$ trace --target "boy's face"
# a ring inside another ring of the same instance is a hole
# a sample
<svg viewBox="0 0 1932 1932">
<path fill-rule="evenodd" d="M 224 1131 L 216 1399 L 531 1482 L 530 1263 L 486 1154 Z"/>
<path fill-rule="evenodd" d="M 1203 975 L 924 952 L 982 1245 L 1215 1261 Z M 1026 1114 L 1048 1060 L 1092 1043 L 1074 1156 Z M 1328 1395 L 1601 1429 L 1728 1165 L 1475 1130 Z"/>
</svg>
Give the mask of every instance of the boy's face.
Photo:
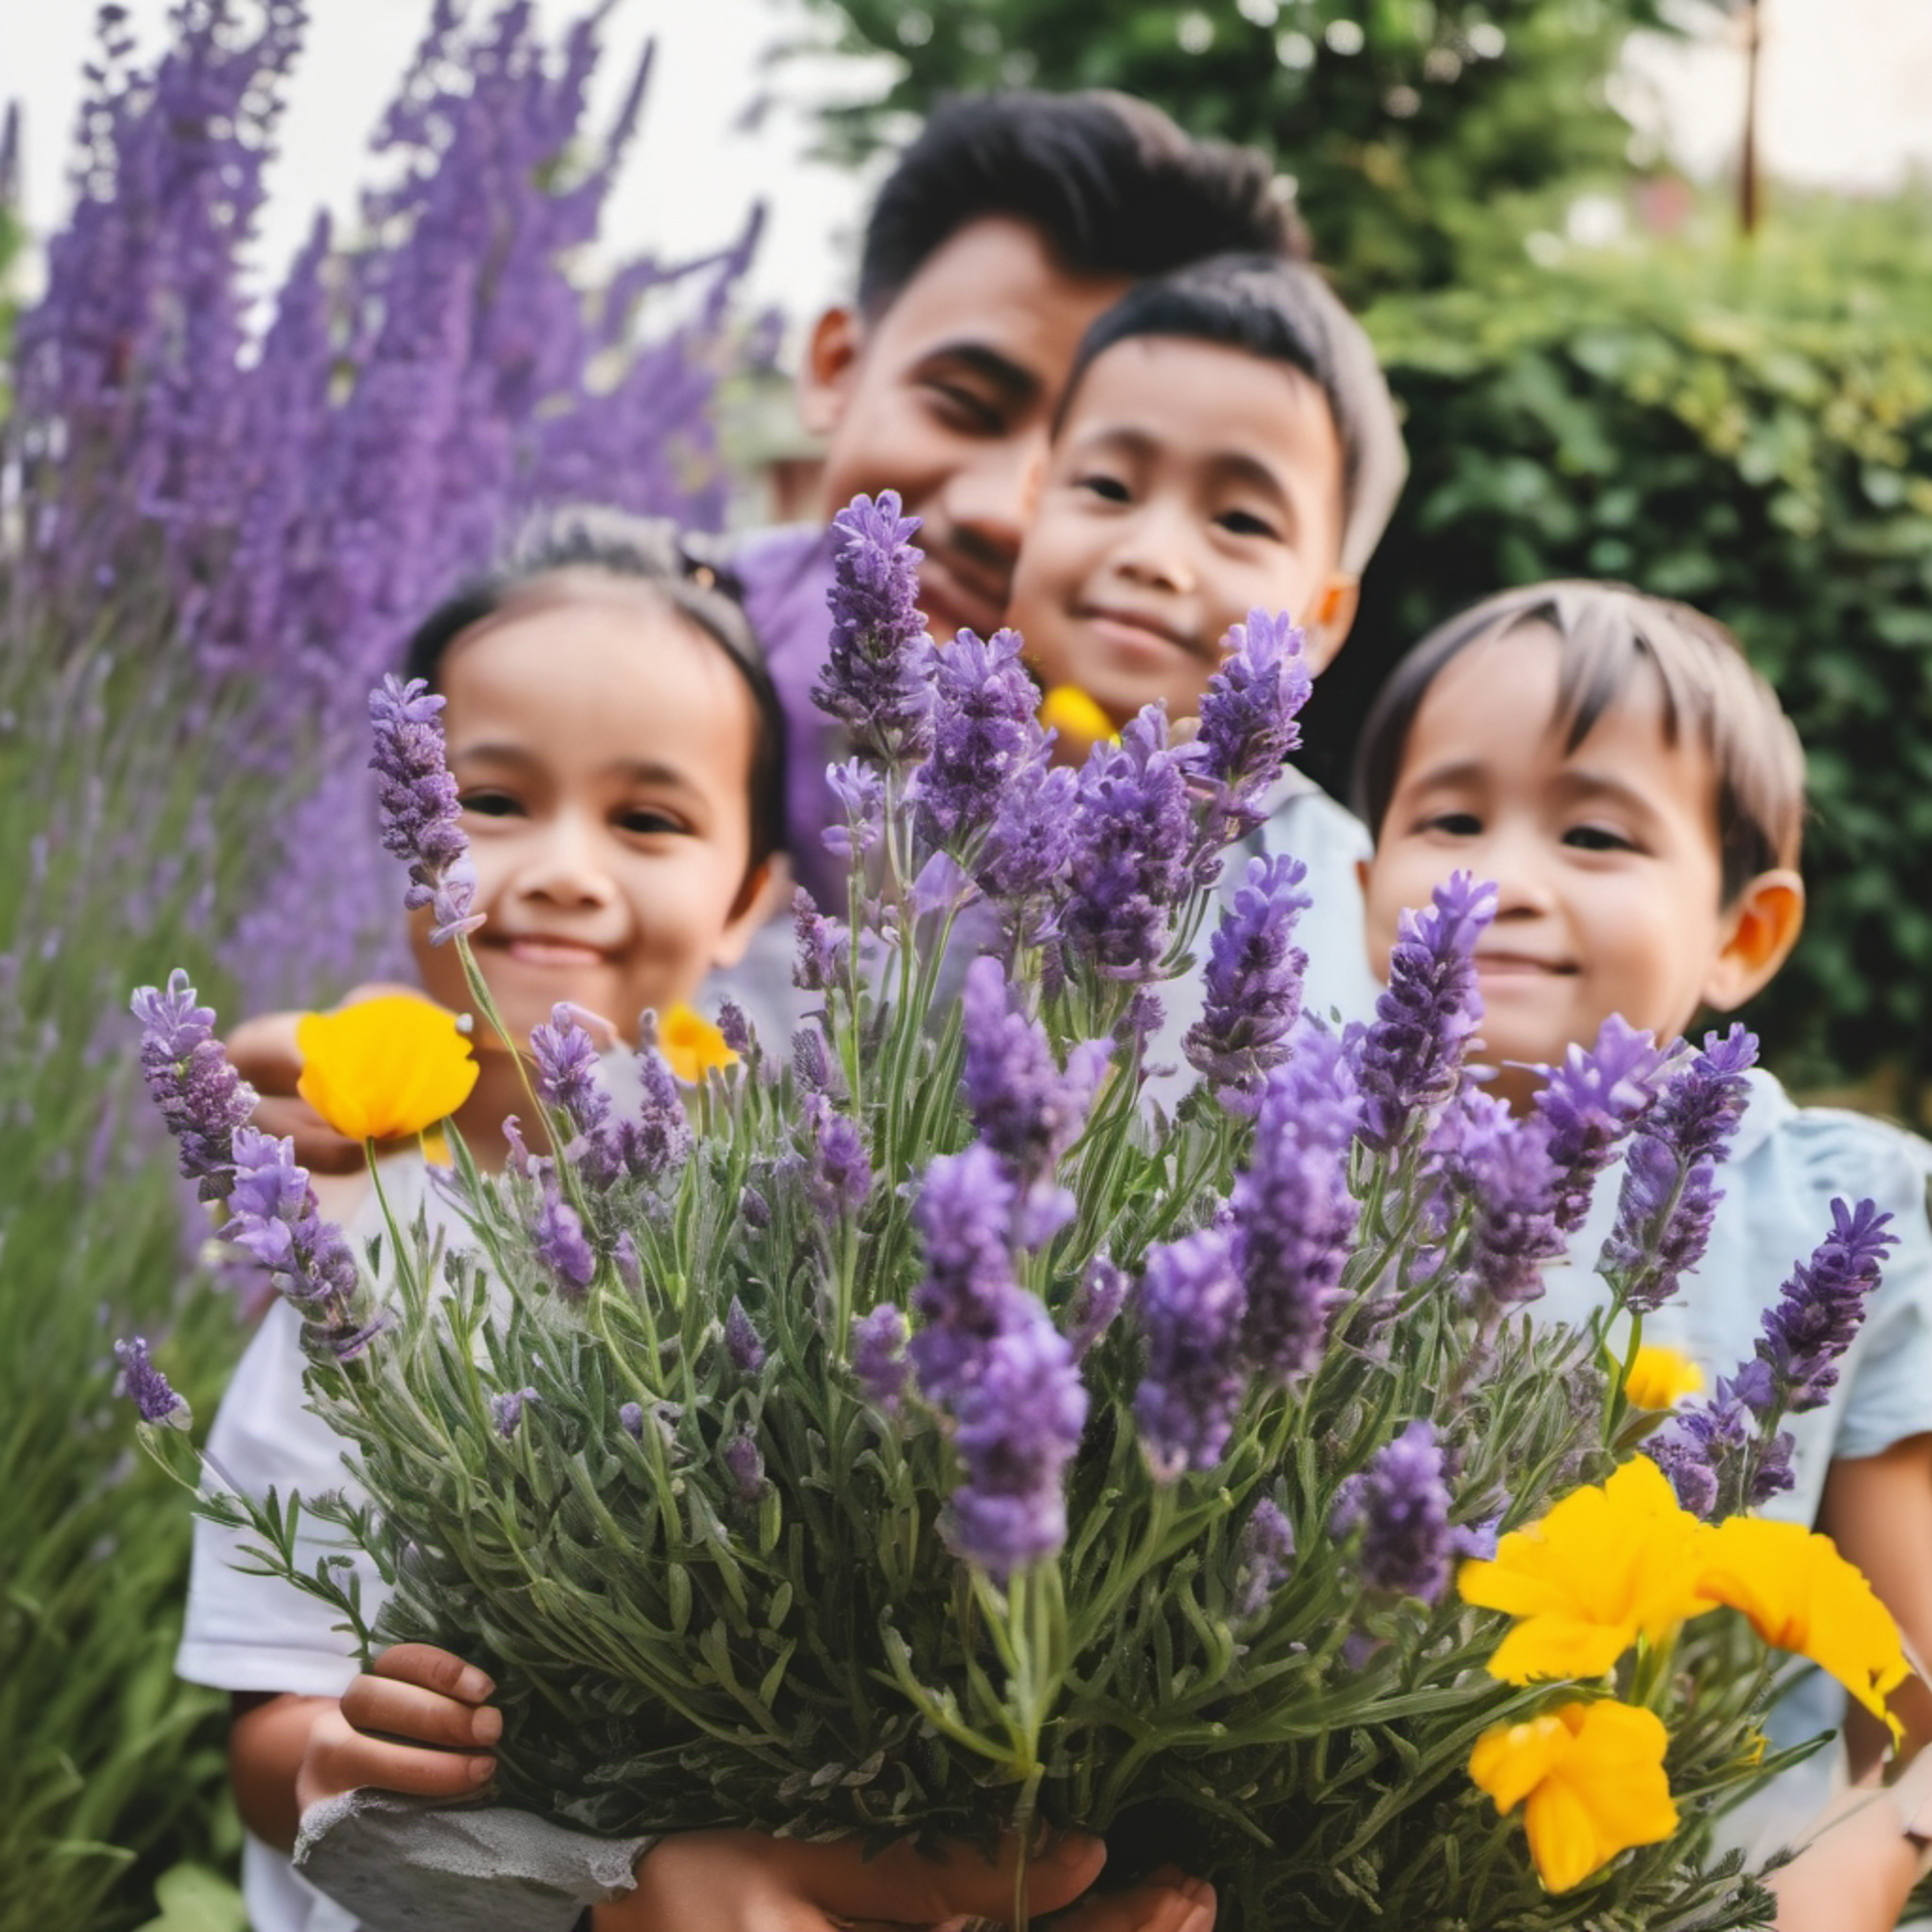
<svg viewBox="0 0 1932 1932">
<path fill-rule="evenodd" d="M 1125 277 L 1069 275 L 1055 263 L 1038 231 L 1018 217 L 988 216 L 967 224 L 931 255 L 888 309 L 869 321 L 843 309 L 827 313 L 816 327 L 800 383 L 801 409 L 808 426 L 828 436 L 822 491 L 828 517 L 858 493 L 897 489 L 907 513 L 922 517 L 921 603 L 934 636 L 944 640 L 963 625 L 989 633 L 1003 619 L 1023 521 L 1064 379 L 1085 327 L 1130 285 Z"/>
<path fill-rule="evenodd" d="M 639 1012 L 689 998 L 711 967 L 736 959 L 749 935 L 750 788 L 758 715 L 749 689 L 718 647 L 646 588 L 575 572 L 539 582 L 454 643 L 439 669 L 448 751 L 478 877 L 477 908 L 487 916 L 471 943 L 506 1027 L 518 1043 L 565 999 L 609 1020 L 620 1036 L 634 1039 Z M 429 947 L 424 914 L 412 930 L 426 989 L 459 1011 L 471 1004 L 453 947 Z"/>
<path fill-rule="evenodd" d="M 1447 664 L 1425 694 L 1411 727 L 1399 774 L 1364 877 L 1369 957 L 1385 975 L 1401 909 L 1427 905 L 1433 888 L 1459 869 L 1498 884 L 1498 912 L 1476 950 L 1486 1060 L 1554 1064 L 1572 1042 L 1589 1045 L 1610 1013 L 1666 1037 L 1684 1031 L 1701 1005 L 1730 1006 L 1755 987 L 1740 974 L 1744 902 L 1724 906 L 1715 774 L 1709 755 L 1696 743 L 1666 741 L 1661 691 L 1650 678 L 1615 702 L 1572 752 L 1556 717 L 1561 649 L 1552 631 L 1533 625 L 1471 644 Z M 1535 1082 L 1504 1069 L 1499 1090 L 1516 1099 Z"/>
<path fill-rule="evenodd" d="M 1165 700 L 1172 720 L 1195 716 L 1228 628 L 1257 609 L 1286 613 L 1312 629 L 1309 654 L 1317 671 L 1337 646 L 1352 609 L 1352 584 L 1336 568 L 1342 532 L 1343 450 L 1326 399 L 1311 377 L 1285 363 L 1213 343 L 1148 336 L 1106 348 L 1086 369 L 1053 446 L 1017 570 L 1010 616 L 1046 685 L 1073 684 L 1093 696 L 1118 726 L 1152 701 Z"/>
</svg>

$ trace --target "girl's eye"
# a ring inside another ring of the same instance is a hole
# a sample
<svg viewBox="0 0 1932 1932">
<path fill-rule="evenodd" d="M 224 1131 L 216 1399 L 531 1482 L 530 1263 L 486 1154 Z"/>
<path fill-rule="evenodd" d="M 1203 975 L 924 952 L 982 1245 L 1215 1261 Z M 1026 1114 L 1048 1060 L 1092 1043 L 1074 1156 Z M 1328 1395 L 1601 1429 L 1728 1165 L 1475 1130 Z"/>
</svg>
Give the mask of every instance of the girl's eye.
<svg viewBox="0 0 1932 1932">
<path fill-rule="evenodd" d="M 1132 499 L 1128 484 L 1120 478 L 1104 473 L 1090 473 L 1076 478 L 1075 487 L 1095 495 L 1108 502 L 1125 503 Z"/>
<path fill-rule="evenodd" d="M 1478 835 L 1482 829 L 1481 821 L 1475 813 L 1464 811 L 1442 812 L 1426 820 L 1423 829 L 1453 837 L 1469 837 Z"/>
<path fill-rule="evenodd" d="M 635 835 L 648 836 L 683 833 L 688 829 L 683 822 L 668 812 L 655 807 L 637 806 L 621 812 L 617 821 L 621 830 Z"/>
<path fill-rule="evenodd" d="M 1244 509 L 1231 509 L 1219 513 L 1216 520 L 1220 527 L 1232 534 L 1274 540 L 1278 534 L 1275 526 L 1261 516 Z"/>
<path fill-rule="evenodd" d="M 522 802 L 512 794 L 499 789 L 478 787 L 459 793 L 459 806 L 464 812 L 485 817 L 507 817 L 523 814 Z"/>
<path fill-rule="evenodd" d="M 1632 841 L 1618 830 L 1602 825 L 1585 824 L 1572 827 L 1564 835 L 1564 842 L 1572 847 L 1591 851 L 1629 851 L 1635 849 Z"/>
</svg>

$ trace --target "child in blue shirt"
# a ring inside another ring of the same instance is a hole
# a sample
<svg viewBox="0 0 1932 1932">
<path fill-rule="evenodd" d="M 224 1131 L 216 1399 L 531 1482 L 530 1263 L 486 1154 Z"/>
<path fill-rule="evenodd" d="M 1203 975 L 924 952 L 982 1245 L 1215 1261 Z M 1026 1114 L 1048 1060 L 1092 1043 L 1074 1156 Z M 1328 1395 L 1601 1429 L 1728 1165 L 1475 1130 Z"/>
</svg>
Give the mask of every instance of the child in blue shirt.
<svg viewBox="0 0 1932 1932">
<path fill-rule="evenodd" d="M 1589 1045 L 1611 1013 L 1664 1038 L 1685 1032 L 1701 1010 L 1731 1011 L 1771 980 L 1799 936 L 1805 897 L 1798 869 L 1805 768 L 1796 733 L 1727 630 L 1688 608 L 1613 585 L 1558 582 L 1503 594 L 1439 627 L 1397 667 L 1368 718 L 1357 754 L 1357 803 L 1376 840 L 1363 874 L 1370 957 L 1385 967 L 1400 914 L 1455 870 L 1497 883 L 1498 911 L 1476 948 L 1485 1059 L 1495 1062 L 1494 1090 L 1520 1111 L 1570 1044 Z M 1794 1487 L 1765 1512 L 1821 1528 L 1868 1578 L 1918 1654 L 1932 1653 L 1932 1234 L 1925 1210 L 1929 1148 L 1903 1132 L 1852 1113 L 1795 1107 L 1770 1074 L 1756 1071 L 1708 1251 L 1674 1303 L 1646 1320 L 1646 1336 L 1682 1347 L 1712 1379 L 1750 1357 L 1764 1309 L 1830 1228 L 1832 1196 L 1876 1198 L 1899 1238 L 1829 1405 L 1792 1419 Z M 1752 1801 L 1739 1836 L 1759 1854 L 1799 1840 L 1830 1795 L 1832 1754 L 1817 1753 Z M 1793 1744 L 1843 1722 L 1855 1775 L 1875 1766 L 1882 1739 L 1828 1679 L 1810 1677 L 1773 1712 L 1773 1741 Z M 1578 1265 L 1553 1274 L 1540 1311 L 1575 1320 L 1596 1306 L 1603 1284 L 1590 1270 L 1616 1199 L 1610 1174 L 1572 1250 Z M 1913 1683 L 1895 1701 L 1913 1749 L 1932 1737 L 1932 1695 Z M 1863 1923 L 1843 1902 L 1833 1932 Z"/>
</svg>

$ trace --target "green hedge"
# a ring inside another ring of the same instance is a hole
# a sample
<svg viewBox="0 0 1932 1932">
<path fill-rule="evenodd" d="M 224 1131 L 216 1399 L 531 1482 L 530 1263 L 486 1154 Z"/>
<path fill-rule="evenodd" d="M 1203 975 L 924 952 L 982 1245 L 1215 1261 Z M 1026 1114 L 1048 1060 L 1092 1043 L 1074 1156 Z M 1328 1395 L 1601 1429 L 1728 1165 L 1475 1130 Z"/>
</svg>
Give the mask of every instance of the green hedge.
<svg viewBox="0 0 1932 1932">
<path fill-rule="evenodd" d="M 1395 524 L 1368 578 L 1356 639 L 1324 682 L 1309 731 L 1318 774 L 1334 783 L 1362 704 L 1396 655 L 1435 621 L 1494 589 L 1557 576 L 1616 577 L 1694 603 L 1729 623 L 1779 690 L 1809 750 L 1814 808 L 1806 855 L 1812 907 L 1798 956 L 1752 1013 L 1772 1058 L 1796 1084 L 1835 1084 L 1885 1071 L 1905 1082 L 1898 1103 L 1924 1115 L 1932 1064 L 1932 211 L 1919 202 L 1876 209 L 1811 213 L 1758 249 L 1614 255 L 1521 277 L 1509 286 L 1384 302 L 1368 318 L 1406 412 L 1414 472 Z"/>
</svg>

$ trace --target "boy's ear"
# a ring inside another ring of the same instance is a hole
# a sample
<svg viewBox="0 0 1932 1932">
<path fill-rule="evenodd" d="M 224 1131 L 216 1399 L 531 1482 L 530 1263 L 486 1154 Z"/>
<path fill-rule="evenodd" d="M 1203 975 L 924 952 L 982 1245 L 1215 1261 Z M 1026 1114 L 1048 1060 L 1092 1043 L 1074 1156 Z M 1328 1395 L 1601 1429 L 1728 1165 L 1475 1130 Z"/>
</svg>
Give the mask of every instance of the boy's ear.
<svg viewBox="0 0 1932 1932">
<path fill-rule="evenodd" d="M 1747 883 L 1728 909 L 1725 938 L 1702 991 L 1704 1004 L 1718 1011 L 1728 1011 L 1743 1003 L 1768 983 L 1787 958 L 1801 931 L 1806 892 L 1797 872 L 1781 869 L 1762 873 Z"/>
<path fill-rule="evenodd" d="M 813 435 L 826 436 L 836 427 L 849 398 L 864 343 L 864 324 L 855 309 L 835 306 L 822 312 L 813 326 L 797 379 L 797 401 L 800 420 Z"/>
<path fill-rule="evenodd" d="M 778 908 L 791 890 L 790 866 L 780 857 L 764 860 L 748 872 L 725 926 L 713 950 L 712 963 L 715 968 L 731 967 L 742 959 L 755 933 Z"/>
<path fill-rule="evenodd" d="M 1344 642 L 1356 615 L 1359 601 L 1359 581 L 1356 577 L 1337 574 L 1329 577 L 1314 601 L 1306 625 L 1306 653 L 1311 672 L 1316 675 L 1325 670 Z"/>
</svg>

